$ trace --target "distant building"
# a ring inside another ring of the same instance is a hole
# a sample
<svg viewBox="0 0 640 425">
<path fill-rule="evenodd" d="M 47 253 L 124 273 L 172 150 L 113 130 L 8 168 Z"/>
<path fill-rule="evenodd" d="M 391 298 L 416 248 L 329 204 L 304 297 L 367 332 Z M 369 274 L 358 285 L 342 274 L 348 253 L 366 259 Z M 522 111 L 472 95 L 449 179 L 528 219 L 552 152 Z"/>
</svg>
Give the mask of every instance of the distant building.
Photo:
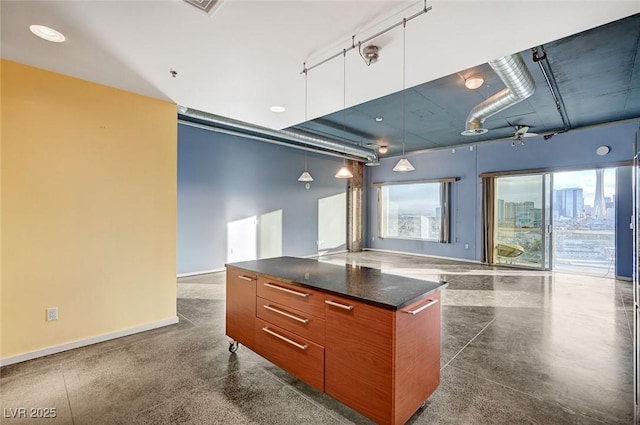
<svg viewBox="0 0 640 425">
<path fill-rule="evenodd" d="M 583 188 L 566 188 L 564 189 L 554 190 L 553 218 L 578 218 L 584 209 Z"/>
<path fill-rule="evenodd" d="M 604 169 L 596 169 L 596 185 L 592 215 L 594 218 L 605 219 L 607 218 L 607 209 L 605 201 L 603 189 L 604 183 Z"/>
</svg>

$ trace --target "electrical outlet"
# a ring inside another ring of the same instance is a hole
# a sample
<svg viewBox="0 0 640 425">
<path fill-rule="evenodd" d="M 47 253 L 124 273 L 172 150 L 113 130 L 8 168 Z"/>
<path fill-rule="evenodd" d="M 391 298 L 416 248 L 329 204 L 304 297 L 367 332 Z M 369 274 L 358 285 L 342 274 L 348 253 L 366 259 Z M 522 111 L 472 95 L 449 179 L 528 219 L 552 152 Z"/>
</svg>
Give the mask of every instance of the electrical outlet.
<svg viewBox="0 0 640 425">
<path fill-rule="evenodd" d="M 56 307 L 52 308 L 48 308 L 47 311 L 47 321 L 54 321 L 58 320 L 58 308 Z"/>
</svg>

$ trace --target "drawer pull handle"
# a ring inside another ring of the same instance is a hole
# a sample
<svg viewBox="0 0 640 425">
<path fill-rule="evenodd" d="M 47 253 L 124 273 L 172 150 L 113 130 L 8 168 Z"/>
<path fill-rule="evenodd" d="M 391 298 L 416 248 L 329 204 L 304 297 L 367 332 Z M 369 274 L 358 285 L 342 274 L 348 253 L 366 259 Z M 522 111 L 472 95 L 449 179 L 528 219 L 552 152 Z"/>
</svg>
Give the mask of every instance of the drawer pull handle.
<svg viewBox="0 0 640 425">
<path fill-rule="evenodd" d="M 242 275 L 239 275 L 238 278 L 242 280 L 249 281 L 253 281 L 257 279 L 254 279 L 254 278 Z"/>
<path fill-rule="evenodd" d="M 267 333 L 300 349 L 304 351 L 308 349 L 308 345 L 303 345 L 296 342 L 292 340 L 273 331 L 267 327 L 263 327 L 262 330 Z"/>
<path fill-rule="evenodd" d="M 309 293 L 305 293 L 296 291 L 282 287 L 268 283 L 264 283 L 264 286 L 274 289 L 278 290 L 305 298 L 309 297 L 310 295 Z"/>
<path fill-rule="evenodd" d="M 430 301 L 426 304 L 414 310 L 411 310 L 405 312 L 412 315 L 415 315 L 428 308 L 438 303 L 439 302 L 436 298 L 435 300 L 427 300 Z"/>
<path fill-rule="evenodd" d="M 325 300 L 325 303 L 332 306 L 347 310 L 349 310 L 349 311 L 354 309 L 354 306 L 350 305 L 346 305 L 335 302 L 329 300 Z"/>
<path fill-rule="evenodd" d="M 289 318 L 304 324 L 306 324 L 311 320 L 303 318 L 302 318 L 281 310 L 268 305 L 263 305 L 264 308 L 268 310 L 281 315 Z"/>
</svg>

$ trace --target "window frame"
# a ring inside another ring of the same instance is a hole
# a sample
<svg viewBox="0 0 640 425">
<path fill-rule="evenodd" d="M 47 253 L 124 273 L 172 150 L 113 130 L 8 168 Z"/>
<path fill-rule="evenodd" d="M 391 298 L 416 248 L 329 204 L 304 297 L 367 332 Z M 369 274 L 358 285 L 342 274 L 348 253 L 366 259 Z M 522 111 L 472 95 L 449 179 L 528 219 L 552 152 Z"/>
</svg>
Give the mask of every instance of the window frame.
<svg viewBox="0 0 640 425">
<path fill-rule="evenodd" d="M 377 190 L 377 238 L 382 239 L 409 240 L 429 242 L 451 243 L 451 193 L 452 183 L 459 180 L 458 176 L 457 177 L 446 178 L 422 180 L 391 182 L 384 182 L 372 183 Z M 429 239 L 409 237 L 388 236 L 384 236 L 384 221 L 383 219 L 384 213 L 383 202 L 384 204 L 383 191 L 384 187 L 388 186 L 401 185 L 406 186 L 418 184 L 430 184 L 433 183 L 440 183 L 440 233 L 438 239 Z"/>
</svg>

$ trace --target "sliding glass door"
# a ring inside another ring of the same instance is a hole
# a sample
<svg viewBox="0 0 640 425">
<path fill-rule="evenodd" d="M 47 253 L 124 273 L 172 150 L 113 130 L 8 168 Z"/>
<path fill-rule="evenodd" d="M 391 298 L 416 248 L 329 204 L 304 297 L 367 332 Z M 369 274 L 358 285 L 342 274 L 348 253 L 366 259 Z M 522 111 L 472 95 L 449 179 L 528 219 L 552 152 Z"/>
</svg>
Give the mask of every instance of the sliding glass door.
<svg viewBox="0 0 640 425">
<path fill-rule="evenodd" d="M 494 229 L 493 242 L 494 254 L 493 259 L 496 264 L 510 265 L 547 270 L 551 269 L 552 265 L 550 229 L 551 209 L 551 192 L 552 176 L 548 173 L 537 174 L 506 176 L 495 177 L 494 214 Z"/>
</svg>

